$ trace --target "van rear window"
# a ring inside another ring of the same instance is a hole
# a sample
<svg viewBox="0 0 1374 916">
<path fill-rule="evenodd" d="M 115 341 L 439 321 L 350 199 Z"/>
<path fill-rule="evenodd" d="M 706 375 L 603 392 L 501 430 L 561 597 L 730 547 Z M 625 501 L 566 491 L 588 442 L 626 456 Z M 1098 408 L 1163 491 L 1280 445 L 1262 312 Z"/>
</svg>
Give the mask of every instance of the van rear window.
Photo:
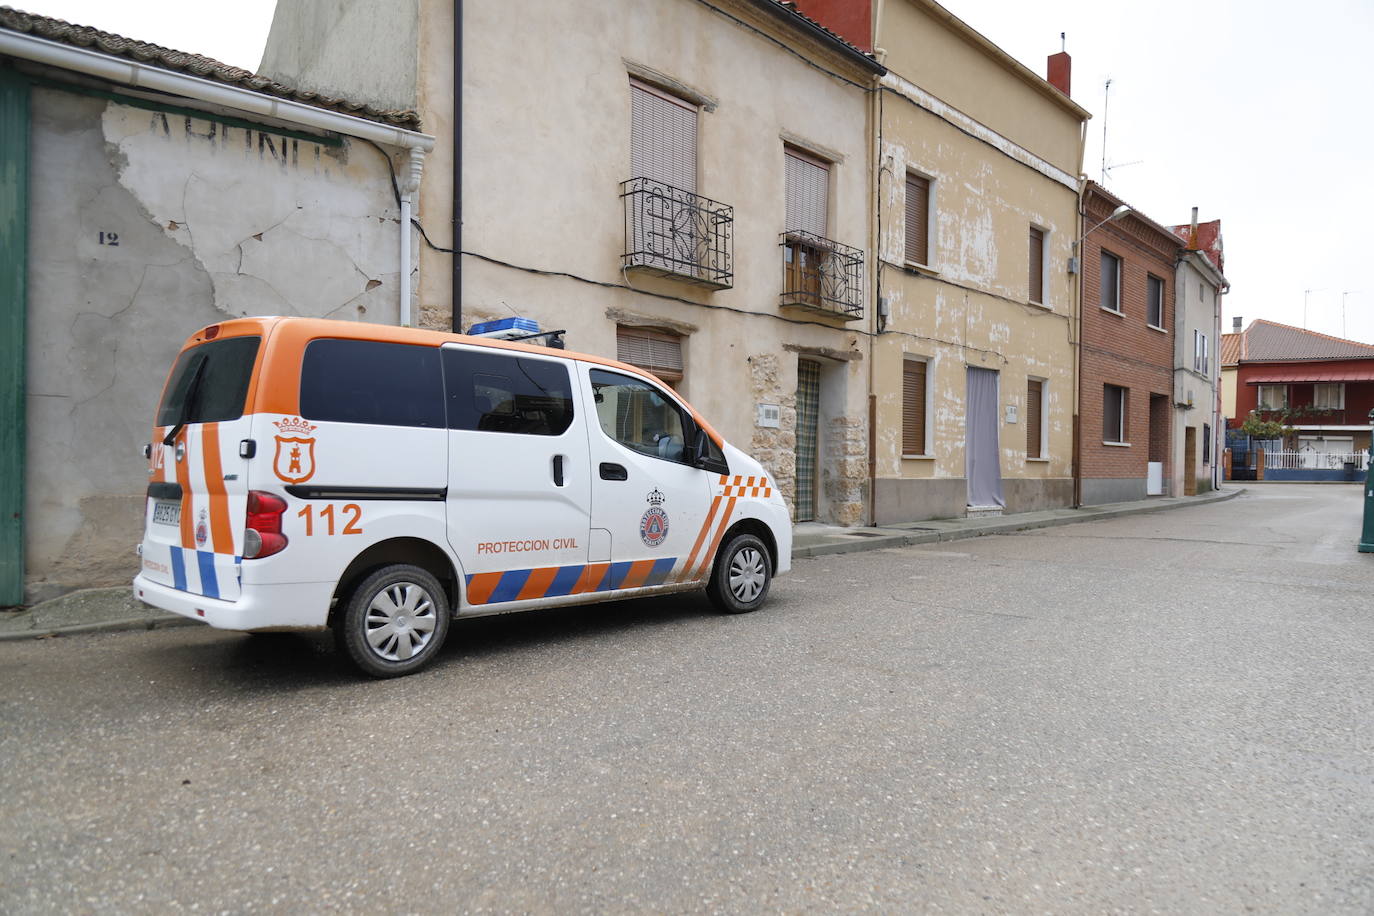
<svg viewBox="0 0 1374 916">
<path fill-rule="evenodd" d="M 316 339 L 306 346 L 301 373 L 300 406 L 302 417 L 313 420 L 379 425 L 439 428 L 445 427 L 443 384 L 439 349 L 429 346 L 346 339 Z"/>
<path fill-rule="evenodd" d="M 221 339 L 207 342 L 182 352 L 173 368 L 156 419 L 156 426 L 173 426 L 179 423 L 207 423 L 234 420 L 242 415 L 255 361 L 261 340 L 257 335 Z M 192 395 L 188 406 L 188 393 Z"/>
</svg>

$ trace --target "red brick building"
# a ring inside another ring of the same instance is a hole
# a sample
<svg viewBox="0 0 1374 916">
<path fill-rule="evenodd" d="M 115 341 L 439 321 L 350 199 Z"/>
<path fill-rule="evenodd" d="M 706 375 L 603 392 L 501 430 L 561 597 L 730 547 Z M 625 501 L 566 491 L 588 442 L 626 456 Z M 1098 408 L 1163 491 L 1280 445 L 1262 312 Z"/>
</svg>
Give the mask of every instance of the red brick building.
<svg viewBox="0 0 1374 916">
<path fill-rule="evenodd" d="M 1080 340 L 1077 502 L 1084 505 L 1131 500 L 1164 493 L 1170 478 L 1176 265 L 1181 249 L 1181 240 L 1168 229 L 1133 210 L 1112 218 L 1124 203 L 1095 182 L 1088 182 L 1084 194 L 1084 225 L 1091 228 L 1080 246 Z"/>
</svg>

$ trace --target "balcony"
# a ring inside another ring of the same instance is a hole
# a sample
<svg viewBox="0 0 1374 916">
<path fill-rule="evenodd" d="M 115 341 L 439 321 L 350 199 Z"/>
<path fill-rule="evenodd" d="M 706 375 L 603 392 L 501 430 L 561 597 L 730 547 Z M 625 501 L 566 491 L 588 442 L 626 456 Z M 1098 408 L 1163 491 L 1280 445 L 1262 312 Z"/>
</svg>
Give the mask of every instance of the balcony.
<svg viewBox="0 0 1374 916">
<path fill-rule="evenodd" d="M 733 279 L 732 250 L 733 213 L 732 207 L 663 183 L 640 177 L 621 183 L 621 197 L 624 202 L 625 252 L 622 256 L 622 268 L 638 270 L 657 276 L 671 277 L 718 289 L 731 287 Z"/>
<path fill-rule="evenodd" d="M 846 321 L 859 320 L 863 317 L 862 274 L 863 270 L 863 255 L 861 251 L 813 234 L 799 231 L 789 231 L 782 235 L 784 277 L 780 305 L 841 318 Z"/>
</svg>

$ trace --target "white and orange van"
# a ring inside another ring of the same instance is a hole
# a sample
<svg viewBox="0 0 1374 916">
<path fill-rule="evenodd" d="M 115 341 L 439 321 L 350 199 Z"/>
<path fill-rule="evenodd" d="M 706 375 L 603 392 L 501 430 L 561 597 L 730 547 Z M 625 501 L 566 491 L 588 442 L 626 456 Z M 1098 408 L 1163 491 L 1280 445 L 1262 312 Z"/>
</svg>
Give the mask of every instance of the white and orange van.
<svg viewBox="0 0 1374 916">
<path fill-rule="evenodd" d="M 449 619 L 703 588 L 721 610 L 738 614 L 761 606 L 773 577 L 790 568 L 791 530 L 788 513 L 777 488 L 758 463 L 724 441 L 699 414 L 654 376 L 627 364 L 546 347 L 415 329 L 301 318 L 244 318 L 208 327 L 190 336 L 170 372 L 154 423 L 140 572 L 133 582 L 135 596 L 148 604 L 233 631 L 333 628 L 338 644 L 365 673 L 383 677 L 412 673 L 433 659 L 447 636 Z"/>
</svg>

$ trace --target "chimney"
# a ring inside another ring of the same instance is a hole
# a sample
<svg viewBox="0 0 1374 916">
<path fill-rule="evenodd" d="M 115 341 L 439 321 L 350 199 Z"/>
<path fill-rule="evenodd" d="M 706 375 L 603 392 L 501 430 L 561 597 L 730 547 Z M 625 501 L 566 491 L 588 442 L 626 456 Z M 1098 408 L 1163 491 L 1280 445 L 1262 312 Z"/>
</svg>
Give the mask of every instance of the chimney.
<svg viewBox="0 0 1374 916">
<path fill-rule="evenodd" d="M 1198 207 L 1192 207 L 1191 226 L 1189 240 L 1189 248 L 1196 251 L 1199 247 L 1198 242 Z"/>
<path fill-rule="evenodd" d="M 1071 95 L 1070 89 L 1071 83 L 1071 57 L 1066 51 L 1061 52 L 1048 56 L 1047 67 L 1047 78 L 1048 82 L 1067 96 Z"/>
<path fill-rule="evenodd" d="M 1235 316 L 1233 319 L 1233 332 L 1238 333 L 1242 331 L 1242 316 Z"/>
</svg>

